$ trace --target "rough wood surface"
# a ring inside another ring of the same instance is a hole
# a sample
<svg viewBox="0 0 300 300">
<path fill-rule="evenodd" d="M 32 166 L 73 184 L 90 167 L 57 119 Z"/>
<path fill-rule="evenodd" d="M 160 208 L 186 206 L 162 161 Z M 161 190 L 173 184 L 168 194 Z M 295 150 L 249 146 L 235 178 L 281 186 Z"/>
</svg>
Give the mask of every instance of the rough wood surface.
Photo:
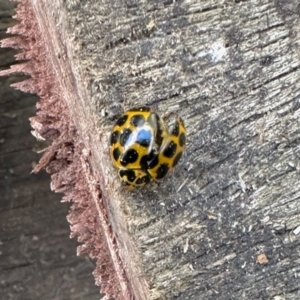
<svg viewBox="0 0 300 300">
<path fill-rule="evenodd" d="M 69 240 L 69 228 L 66 218 L 70 205 L 60 203 L 61 196 L 53 194 L 50 190 L 49 177 L 45 172 L 35 175 L 30 175 L 32 168 L 39 161 L 39 156 L 34 151 L 38 146 L 30 132 L 29 118 L 35 114 L 35 104 L 38 99 L 35 95 L 25 94 L 8 86 L 14 82 L 24 79 L 21 75 L 10 77 L 0 77 L 0 299 L 13 300 L 26 300 L 43 299 L 64 300 L 75 299 L 73 300 L 99 299 L 99 288 L 95 286 L 92 274 L 94 263 L 86 256 L 80 258 L 76 256 L 76 240 Z M 7 37 L 5 33 L 6 29 L 16 23 L 12 18 L 14 4 L 7 1 L 0 0 L 0 39 Z M 0 49 L 0 71 L 15 63 L 13 56 L 16 52 L 11 49 Z"/>
<path fill-rule="evenodd" d="M 201 1 L 91 1 L 33 1 L 28 1 L 32 6 L 47 52 L 46 56 L 60 86 L 60 99 L 67 107 L 70 122 L 76 129 L 75 145 L 81 143 L 81 166 L 90 194 L 85 200 L 93 203 L 102 227 L 102 235 L 116 273 L 114 280 L 121 282 L 116 298 L 121 299 L 237 299 L 300 299 L 299 270 L 300 203 L 299 172 L 300 111 L 299 6 L 297 0 Z M 188 131 L 188 148 L 180 164 L 171 175 L 158 185 L 154 184 L 135 191 L 123 192 L 109 158 L 107 142 L 109 131 L 119 113 L 131 105 L 152 105 L 161 113 L 171 111 L 181 113 Z M 53 186 L 59 190 L 58 180 Z"/>
</svg>

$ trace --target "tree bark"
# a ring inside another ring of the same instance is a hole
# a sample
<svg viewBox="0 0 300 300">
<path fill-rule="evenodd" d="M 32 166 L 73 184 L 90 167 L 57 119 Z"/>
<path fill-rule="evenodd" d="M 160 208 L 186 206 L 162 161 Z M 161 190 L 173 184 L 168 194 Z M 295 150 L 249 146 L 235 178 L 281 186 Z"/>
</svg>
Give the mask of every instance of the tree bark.
<svg viewBox="0 0 300 300">
<path fill-rule="evenodd" d="M 30 120 L 37 136 L 52 140 L 52 146 L 48 148 L 35 170 L 45 167 L 52 175 L 52 188 L 65 194 L 64 199 L 73 202 L 69 220 L 72 232 L 83 243 L 78 252 L 87 252 L 98 261 L 95 276 L 107 296 L 119 299 L 299 299 L 299 292 L 300 177 L 299 76 L 299 6 L 297 0 L 201 1 L 100 1 L 22 0 L 19 5 L 20 24 L 12 29 L 12 33 L 21 33 L 24 38 L 6 40 L 5 45 L 22 47 L 23 51 L 17 58 L 31 60 L 26 65 L 13 68 L 10 72 L 24 72 L 33 78 L 16 86 L 21 89 L 38 93 L 41 98 L 38 115 Z M 115 120 L 123 110 L 138 105 L 150 105 L 161 114 L 171 112 L 180 113 L 187 127 L 188 145 L 183 158 L 172 174 L 158 184 L 152 183 L 140 189 L 124 191 L 109 158 L 108 137 Z"/>
</svg>

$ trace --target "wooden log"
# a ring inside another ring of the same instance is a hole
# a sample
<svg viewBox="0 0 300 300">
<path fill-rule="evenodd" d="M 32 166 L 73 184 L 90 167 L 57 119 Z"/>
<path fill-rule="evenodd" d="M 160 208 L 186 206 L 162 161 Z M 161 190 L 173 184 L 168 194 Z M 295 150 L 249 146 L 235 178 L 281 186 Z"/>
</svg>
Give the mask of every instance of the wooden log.
<svg viewBox="0 0 300 300">
<path fill-rule="evenodd" d="M 52 175 L 52 188 L 65 194 L 64 199 L 74 203 L 69 218 L 72 232 L 83 244 L 79 249 L 80 253 L 85 251 L 98 260 L 95 277 L 108 297 L 122 299 L 299 299 L 299 235 L 300 231 L 299 178 L 299 112 L 299 17 L 297 0 L 269 2 L 265 0 L 233 1 L 111 1 L 71 1 L 21 0 L 19 6 L 18 17 L 22 22 L 11 31 L 27 38 L 5 40 L 5 45 L 22 47 L 25 51 L 17 58 L 31 60 L 26 65 L 13 68 L 11 72 L 23 72 L 31 75 L 32 79 L 16 86 L 24 90 L 38 93 L 41 98 L 38 115 L 31 121 L 37 135 L 54 141 L 35 170 L 45 167 Z M 152 183 L 144 188 L 131 191 L 123 191 L 108 154 L 108 136 L 114 121 L 123 110 L 134 105 L 151 105 L 161 114 L 171 112 L 180 113 L 185 122 L 188 133 L 188 145 L 184 157 L 174 172 L 159 184 Z"/>
</svg>

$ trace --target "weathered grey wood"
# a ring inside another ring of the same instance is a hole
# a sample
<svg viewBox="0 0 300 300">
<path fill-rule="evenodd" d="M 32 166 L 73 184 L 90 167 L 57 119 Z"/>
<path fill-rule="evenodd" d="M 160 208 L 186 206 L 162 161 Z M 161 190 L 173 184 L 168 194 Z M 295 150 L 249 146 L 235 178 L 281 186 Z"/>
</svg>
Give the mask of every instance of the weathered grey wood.
<svg viewBox="0 0 300 300">
<path fill-rule="evenodd" d="M 70 205 L 60 203 L 60 195 L 54 195 L 49 188 L 49 177 L 44 171 L 37 175 L 30 175 L 33 165 L 38 162 L 39 156 L 32 150 L 37 147 L 35 140 L 30 133 L 31 128 L 28 119 L 35 114 L 35 104 L 38 99 L 35 95 L 25 94 L 8 86 L 13 82 L 23 80 L 22 75 L 8 78 L 0 77 L 0 299 L 26 300 L 43 299 L 63 300 L 72 299 L 76 300 L 93 299 L 99 299 L 99 287 L 95 287 L 92 273 L 95 264 L 87 257 L 76 257 L 76 240 L 69 240 L 69 228 L 66 218 Z M 11 2 L 0 0 L 0 39 L 6 37 L 5 31 L 7 27 L 16 23 L 12 18 L 14 6 Z M 13 56 L 15 52 L 11 49 L 0 49 L 0 70 L 7 68 L 14 62 Z"/>
<path fill-rule="evenodd" d="M 300 226 L 299 151 L 299 81 L 299 6 L 296 0 L 282 1 L 255 0 L 247 1 L 108 1 L 64 1 L 65 7 L 61 1 L 31 0 L 32 5 L 41 31 L 46 38 L 45 43 L 53 69 L 59 81 L 62 93 L 61 98 L 68 106 L 71 121 L 78 131 L 79 141 L 83 143 L 82 167 L 91 193 L 90 201 L 95 205 L 118 278 L 122 283 L 119 299 L 168 299 L 299 299 L 299 230 Z M 110 128 L 120 112 L 133 105 L 152 105 L 161 113 L 172 111 L 180 113 L 184 120 L 188 131 L 188 144 L 185 156 L 173 173 L 158 185 L 154 184 L 135 191 L 123 192 L 109 158 L 107 142 Z M 96 192 L 99 184 L 101 192 L 101 200 Z M 110 224 L 113 235 L 108 229 Z"/>
</svg>

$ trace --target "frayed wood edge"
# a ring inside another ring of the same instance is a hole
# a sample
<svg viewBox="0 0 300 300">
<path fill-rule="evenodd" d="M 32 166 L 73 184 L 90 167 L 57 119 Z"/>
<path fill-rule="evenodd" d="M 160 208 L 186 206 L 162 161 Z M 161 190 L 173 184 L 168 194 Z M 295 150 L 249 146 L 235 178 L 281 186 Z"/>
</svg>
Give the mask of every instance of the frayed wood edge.
<svg viewBox="0 0 300 300">
<path fill-rule="evenodd" d="M 105 210 L 101 203 L 101 191 L 89 168 L 88 152 L 84 147 L 68 112 L 68 108 L 65 102 L 61 97 L 60 86 L 49 62 L 44 40 L 41 36 L 39 27 L 30 0 L 16 0 L 18 4 L 15 17 L 20 23 L 8 29 L 9 33 L 17 36 L 7 38 L 1 42 L 1 47 L 9 47 L 21 50 L 16 56 L 16 60 L 24 62 L 14 65 L 9 69 L 0 72 L 0 76 L 8 76 L 14 74 L 22 74 L 31 75 L 30 79 L 15 83 L 11 86 L 24 92 L 37 94 L 41 99 L 37 104 L 37 114 L 30 121 L 36 135 L 52 142 L 51 146 L 46 149 L 43 156 L 33 170 L 34 174 L 44 168 L 51 176 L 51 187 L 55 192 L 64 193 L 63 201 L 67 201 L 72 203 L 69 214 L 67 218 L 70 224 L 71 231 L 70 238 L 76 237 L 81 244 L 77 250 L 78 256 L 86 252 L 92 259 L 96 259 L 96 268 L 94 273 L 96 284 L 101 286 L 101 291 L 107 295 L 103 299 L 113 298 L 120 299 L 133 299 L 126 278 L 121 262 L 117 255 L 118 250 L 106 216 Z"/>
</svg>

